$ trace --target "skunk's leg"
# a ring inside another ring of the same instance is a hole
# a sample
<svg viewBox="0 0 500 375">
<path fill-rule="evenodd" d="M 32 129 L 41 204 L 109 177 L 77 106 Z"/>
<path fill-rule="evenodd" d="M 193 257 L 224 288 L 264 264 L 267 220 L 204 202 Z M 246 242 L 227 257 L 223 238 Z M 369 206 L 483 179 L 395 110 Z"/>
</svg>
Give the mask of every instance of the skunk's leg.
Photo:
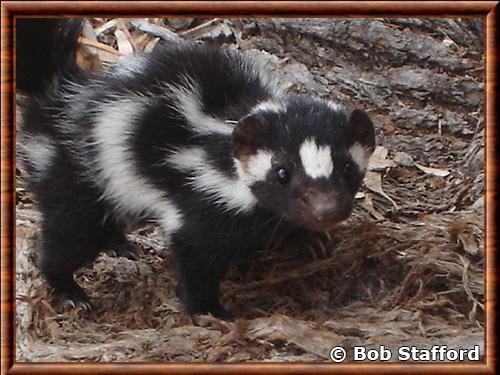
<svg viewBox="0 0 500 375">
<path fill-rule="evenodd" d="M 89 310 L 91 306 L 88 296 L 74 280 L 73 273 L 83 266 L 94 261 L 100 251 L 104 249 L 117 230 L 113 224 L 102 222 L 101 209 L 97 207 L 87 207 L 74 212 L 70 217 L 62 216 L 50 211 L 44 213 L 44 219 L 42 227 L 42 240 L 39 266 L 49 285 L 53 290 L 55 304 L 62 307 L 66 306 L 80 305 Z"/>
<path fill-rule="evenodd" d="M 217 317 L 230 320 L 231 316 L 219 302 L 219 284 L 227 269 L 228 263 L 226 258 L 206 249 L 201 250 L 177 243 L 172 245 L 175 263 L 178 276 L 178 284 L 176 290 L 178 296 L 185 306 L 190 315 L 209 313 Z"/>
<path fill-rule="evenodd" d="M 106 250 L 106 253 L 111 256 L 118 257 L 123 257 L 127 258 L 131 260 L 137 260 L 137 246 L 126 238 L 126 237 L 123 233 L 119 233 L 112 241 L 109 246 L 109 249 Z"/>
<path fill-rule="evenodd" d="M 106 219 L 107 215 L 106 207 L 99 199 L 99 193 L 92 186 L 86 186 L 69 173 L 62 175 L 61 168 L 53 168 L 53 175 L 48 175 L 44 182 L 39 185 L 36 191 L 42 216 L 41 241 L 40 255 L 38 264 L 41 271 L 54 293 L 54 301 L 57 305 L 70 306 L 79 304 L 86 308 L 90 308 L 90 300 L 73 278 L 73 273 L 84 265 L 93 261 L 101 250 L 105 249 L 111 239 L 116 238 L 121 227 L 111 219 Z"/>
</svg>

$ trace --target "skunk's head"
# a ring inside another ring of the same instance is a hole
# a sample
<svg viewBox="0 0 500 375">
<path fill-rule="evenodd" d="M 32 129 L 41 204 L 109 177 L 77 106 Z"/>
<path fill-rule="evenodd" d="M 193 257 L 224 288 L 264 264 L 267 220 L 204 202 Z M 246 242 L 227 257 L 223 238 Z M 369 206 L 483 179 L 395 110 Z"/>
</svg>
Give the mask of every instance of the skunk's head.
<svg viewBox="0 0 500 375">
<path fill-rule="evenodd" d="M 296 224 L 312 230 L 329 230 L 337 223 L 347 218 L 352 210 L 355 194 L 361 185 L 369 159 L 375 147 L 374 127 L 367 113 L 358 109 L 348 112 L 333 103 L 297 97 L 290 97 L 281 102 L 263 102 L 253 109 L 250 114 L 240 120 L 233 133 L 233 151 L 239 178 L 245 182 L 256 197 L 260 206 L 273 211 Z"/>
</svg>

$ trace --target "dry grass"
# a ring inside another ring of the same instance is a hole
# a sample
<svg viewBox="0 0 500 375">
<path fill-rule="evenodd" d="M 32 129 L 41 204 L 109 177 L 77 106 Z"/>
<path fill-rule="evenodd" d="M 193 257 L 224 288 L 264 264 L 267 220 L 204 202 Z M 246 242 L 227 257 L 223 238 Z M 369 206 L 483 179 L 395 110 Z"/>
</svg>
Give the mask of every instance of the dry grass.
<svg viewBox="0 0 500 375">
<path fill-rule="evenodd" d="M 161 247 L 156 231 L 132 234 L 131 239 L 140 247 L 137 260 L 101 255 L 92 267 L 80 271 L 78 280 L 90 294 L 97 308 L 91 314 L 79 309 L 64 314 L 54 311 L 49 303 L 49 293 L 33 263 L 33 249 L 36 245 L 37 232 L 31 220 L 20 211 L 18 215 L 17 294 L 18 359 L 39 361 L 54 360 L 90 360 L 103 361 L 126 360 L 236 361 L 245 360 L 327 360 L 330 348 L 337 345 L 358 345 L 395 347 L 404 343 L 423 346 L 436 344 L 460 347 L 483 344 L 483 270 L 481 217 L 473 212 L 443 215 L 429 215 L 412 224 L 346 222 L 336 231 L 328 248 L 334 250 L 328 258 L 314 259 L 308 251 L 293 249 L 285 246 L 260 255 L 248 266 L 252 281 L 242 282 L 243 275 L 234 269 L 222 286 L 222 300 L 240 318 L 232 323 L 205 316 L 195 325 L 186 318 L 174 291 L 175 280 L 168 253 Z M 478 246 L 479 252 L 470 254 L 456 237 L 457 221 L 461 228 L 460 235 L 468 234 Z"/>
</svg>

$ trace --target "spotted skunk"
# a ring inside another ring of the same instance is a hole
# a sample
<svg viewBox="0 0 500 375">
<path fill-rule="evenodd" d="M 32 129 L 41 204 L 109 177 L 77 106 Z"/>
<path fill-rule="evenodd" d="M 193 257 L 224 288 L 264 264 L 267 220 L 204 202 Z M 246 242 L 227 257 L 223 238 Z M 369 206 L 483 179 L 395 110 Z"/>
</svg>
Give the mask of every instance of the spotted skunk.
<svg viewBox="0 0 500 375">
<path fill-rule="evenodd" d="M 190 314 L 209 313 L 224 317 L 226 312 L 219 302 L 219 283 L 229 264 L 244 254 L 267 244 L 273 235 L 295 230 L 327 231 L 350 215 L 355 194 L 361 184 L 369 158 L 375 147 L 374 127 L 367 113 L 361 109 L 348 110 L 330 101 L 284 93 L 258 62 L 237 52 L 212 45 L 200 45 L 188 42 L 159 47 L 149 55 L 136 57 L 104 71 L 91 74 L 78 68 L 74 58 L 82 20 L 17 19 L 17 90 L 27 94 L 19 103 L 23 110 L 19 154 L 29 174 L 29 185 L 36 197 L 42 216 L 39 267 L 53 291 L 57 303 L 80 304 L 90 308 L 90 300 L 73 278 L 74 271 L 95 259 L 101 250 L 125 244 L 124 232 L 138 223 L 151 219 L 161 226 L 167 247 L 172 251 L 178 277 L 178 294 Z"/>
</svg>

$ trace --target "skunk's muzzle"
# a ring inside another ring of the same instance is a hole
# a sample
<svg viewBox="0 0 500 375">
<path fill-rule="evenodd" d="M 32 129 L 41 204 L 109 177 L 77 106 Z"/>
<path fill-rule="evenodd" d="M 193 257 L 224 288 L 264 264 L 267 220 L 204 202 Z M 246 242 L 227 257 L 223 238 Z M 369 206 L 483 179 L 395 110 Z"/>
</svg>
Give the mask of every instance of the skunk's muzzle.
<svg viewBox="0 0 500 375">
<path fill-rule="evenodd" d="M 312 230 L 329 230 L 336 224 L 348 218 L 352 212 L 353 200 L 352 196 L 348 194 L 342 194 L 335 190 L 331 191 L 322 191 L 310 188 L 303 193 L 298 199 L 298 205 L 300 209 L 303 225 Z"/>
</svg>

